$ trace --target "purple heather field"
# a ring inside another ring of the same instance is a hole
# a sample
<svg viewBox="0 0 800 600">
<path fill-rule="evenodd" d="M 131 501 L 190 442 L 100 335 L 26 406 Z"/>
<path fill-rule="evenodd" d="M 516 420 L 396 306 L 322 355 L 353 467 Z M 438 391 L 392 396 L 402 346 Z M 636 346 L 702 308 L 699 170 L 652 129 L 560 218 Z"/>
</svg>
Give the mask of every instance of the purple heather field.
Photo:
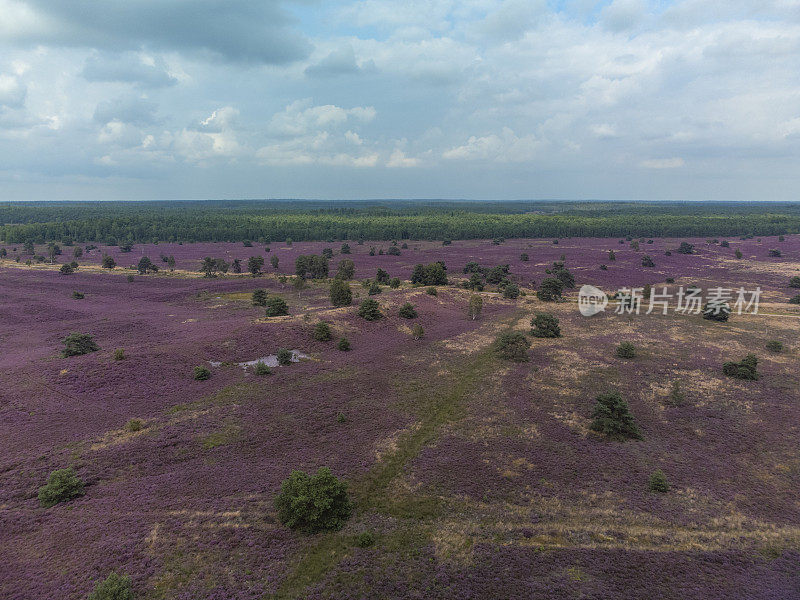
<svg viewBox="0 0 800 600">
<path fill-rule="evenodd" d="M 60 275 L 58 267 L 73 258 L 68 246 L 52 265 L 15 261 L 22 249 L 9 245 L 0 265 L 0 599 L 82 599 L 112 571 L 130 575 L 137 598 L 152 600 L 296 598 L 331 599 L 777 599 L 800 598 L 800 366 L 797 342 L 800 314 L 789 279 L 800 274 L 800 235 L 714 242 L 703 239 L 657 239 L 633 249 L 628 240 L 587 238 L 454 241 L 451 245 L 411 240 L 398 256 L 384 254 L 391 241 L 351 242 L 352 255 L 340 256 L 340 243 L 256 243 L 138 244 L 128 253 L 105 246 L 84 254 L 74 275 Z M 561 255 L 578 285 L 593 284 L 610 293 L 623 286 L 762 288 L 760 314 L 733 314 L 727 324 L 676 314 L 580 316 L 572 289 L 561 303 L 538 301 L 534 290 Z M 314 471 L 323 465 L 348 482 L 356 510 L 342 530 L 305 536 L 278 522 L 272 501 L 292 469 Z M 315 280 L 299 293 L 276 275 L 293 275 L 296 256 L 317 253 L 332 248 L 331 276 L 342 257 L 355 262 L 354 305 L 332 309 L 326 280 Z M 596 394 L 615 389 L 628 401 L 643 440 L 611 442 L 589 429 Z M 471 260 L 488 267 L 506 263 L 524 295 L 508 300 L 488 285 L 480 318 L 470 320 L 462 267 Z M 490 349 L 495 336 L 508 327 L 527 334 L 533 314 L 544 310 L 558 316 L 563 336 L 553 339 L 532 338 L 528 362 L 502 362 Z M 85 496 L 42 509 L 36 495 L 51 471 L 71 466 L 86 483 Z M 255 254 L 265 257 L 264 275 L 205 278 L 198 272 L 203 257 L 246 260 Z M 358 280 L 374 277 L 379 267 L 404 282 L 376 296 L 385 318 L 369 323 L 355 314 L 368 291 Z M 408 282 L 415 263 L 445 262 L 451 283 L 432 295 Z M 296 349 L 308 357 L 260 377 L 236 364 L 274 354 L 279 348 Z M 723 376 L 721 363 L 742 358 L 756 353 L 760 380 L 747 381 Z M 250 299 L 258 287 L 287 300 L 290 315 L 268 318 Z M 71 332 L 92 334 L 101 350 L 62 359 L 63 338 Z M 648 491 L 648 477 L 661 468 L 671 484 L 667 494 Z M 143 255 L 162 268 L 160 273 L 127 277 Z M 320 319 L 332 325 L 333 341 L 315 341 L 310 332 Z M 634 359 L 617 358 L 614 348 L 627 340 L 639 350 Z M 411 321 L 397 316 L 403 302 L 413 303 L 419 316 Z M 199 364 L 213 373 L 205 382 L 192 379 Z M 102 254 L 114 256 L 117 269 L 100 269 Z M 696 245 L 694 255 L 675 252 L 682 240 Z M 781 354 L 764 349 L 770 339 L 784 343 Z M 355 540 L 367 531 L 375 542 L 362 548 Z M 175 256 L 176 271 L 170 273 L 160 256 Z M 421 340 L 409 335 L 415 322 L 425 329 Z M 341 337 L 349 339 L 352 351 L 336 350 Z M 131 418 L 142 421 L 138 432 L 125 427 Z M 646 253 L 656 266 L 641 266 Z"/>
</svg>

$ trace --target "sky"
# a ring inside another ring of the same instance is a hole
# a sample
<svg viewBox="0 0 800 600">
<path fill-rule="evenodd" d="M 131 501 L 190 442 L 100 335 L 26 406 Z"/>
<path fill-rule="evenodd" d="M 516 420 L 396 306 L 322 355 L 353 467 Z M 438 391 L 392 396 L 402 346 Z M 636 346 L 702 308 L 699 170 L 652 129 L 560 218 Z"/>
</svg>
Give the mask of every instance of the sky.
<svg viewBox="0 0 800 600">
<path fill-rule="evenodd" d="M 343 0 L 339 1 L 201 0 L 0 0 L 0 200 L 102 200 L 283 198 L 643 199 L 648 200 L 800 200 L 800 0 L 610 0 Z"/>
</svg>

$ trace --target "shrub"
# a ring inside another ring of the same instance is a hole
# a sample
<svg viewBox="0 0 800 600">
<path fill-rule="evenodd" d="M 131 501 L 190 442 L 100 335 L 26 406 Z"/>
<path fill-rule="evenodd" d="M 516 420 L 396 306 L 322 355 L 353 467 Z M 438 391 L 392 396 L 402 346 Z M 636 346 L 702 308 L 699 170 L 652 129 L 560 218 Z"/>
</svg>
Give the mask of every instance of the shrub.
<svg viewBox="0 0 800 600">
<path fill-rule="evenodd" d="M 126 278 L 128 283 L 133 283 L 135 279 L 135 278 L 133 274 L 128 274 Z"/>
<path fill-rule="evenodd" d="M 564 286 L 559 279 L 554 278 L 545 278 L 541 283 L 537 291 L 537 297 L 543 301 L 557 301 L 561 299 Z"/>
<path fill-rule="evenodd" d="M 694 246 L 687 242 L 681 242 L 677 252 L 681 254 L 694 254 Z"/>
<path fill-rule="evenodd" d="M 735 251 L 735 258 L 740 259 L 741 259 L 743 255 L 740 249 L 737 248 Z"/>
<path fill-rule="evenodd" d="M 193 372 L 193 376 L 195 380 L 199 381 L 203 381 L 208 380 L 211 376 L 211 371 L 207 368 L 203 366 L 195 366 Z"/>
<path fill-rule="evenodd" d="M 757 371 L 758 358 L 753 354 L 748 354 L 741 362 L 728 361 L 723 364 L 723 373 L 727 376 L 745 380 L 756 380 L 760 377 Z"/>
<path fill-rule="evenodd" d="M 795 276 L 790 279 L 789 283 L 789 287 L 794 288 L 800 288 L 800 276 Z"/>
<path fill-rule="evenodd" d="M 391 245 L 387 251 L 387 255 L 400 256 L 401 254 L 400 248 L 399 248 L 395 245 Z"/>
<path fill-rule="evenodd" d="M 255 289 L 252 294 L 252 304 L 255 306 L 266 306 L 268 297 L 267 291 L 263 289 Z"/>
<path fill-rule="evenodd" d="M 419 323 L 415 323 L 412 329 L 411 333 L 414 340 L 418 340 L 424 336 L 424 329 Z"/>
<path fill-rule="evenodd" d="M 358 310 L 358 316 L 359 316 L 368 321 L 372 321 L 379 320 L 383 316 L 380 311 L 378 302 L 370 297 L 362 301 Z"/>
<path fill-rule="evenodd" d="M 789 301 L 788 302 L 792 304 L 800 304 L 800 294 L 798 294 L 789 299 Z"/>
<path fill-rule="evenodd" d="M 341 338 L 337 345 L 338 350 L 343 351 L 349 351 L 351 348 L 349 341 L 345 338 Z"/>
<path fill-rule="evenodd" d="M 433 287 L 429 287 L 426 289 L 426 293 L 429 295 L 434 296 L 438 296 L 438 292 L 437 288 Z"/>
<path fill-rule="evenodd" d="M 115 268 L 116 264 L 115 260 L 110 256 L 108 255 L 104 255 L 102 259 L 102 263 L 101 264 L 102 268 L 112 269 Z"/>
<path fill-rule="evenodd" d="M 68 275 L 73 274 L 74 270 L 74 268 L 69 264 L 64 264 L 60 267 L 59 272 L 63 275 Z"/>
<path fill-rule="evenodd" d="M 94 589 L 87 598 L 87 600 L 134 600 L 134 595 L 131 586 L 131 580 L 129 576 L 122 576 L 118 575 L 113 571 L 106 579 L 96 585 Z"/>
<path fill-rule="evenodd" d="M 519 362 L 525 362 L 529 360 L 527 352 L 530 347 L 530 343 L 526 337 L 520 332 L 512 331 L 508 331 L 500 334 L 496 339 L 494 345 L 495 352 L 501 359 Z"/>
<path fill-rule="evenodd" d="M 344 280 L 336 278 L 332 282 L 330 288 L 330 299 L 333 306 L 336 307 L 349 306 L 352 302 L 352 292 L 349 285 Z"/>
<path fill-rule="evenodd" d="M 266 309 L 265 313 L 267 317 L 271 317 L 288 315 L 288 306 L 284 299 L 279 296 L 270 296 L 266 302 Z"/>
<path fill-rule="evenodd" d="M 519 297 L 520 293 L 519 287 L 515 284 L 511 283 L 504 287 L 503 292 L 503 297 L 507 299 L 515 299 Z"/>
<path fill-rule="evenodd" d="M 338 423 L 343 423 L 347 422 L 347 418 L 345 414 L 341 412 L 340 411 L 337 415 L 336 419 Z"/>
<path fill-rule="evenodd" d="M 532 328 L 530 333 L 535 337 L 540 338 L 556 338 L 561 337 L 561 333 L 559 323 L 559 319 L 549 313 L 537 313 L 531 321 Z"/>
<path fill-rule="evenodd" d="M 254 374 L 260 376 L 265 376 L 271 374 L 271 368 L 267 364 L 262 361 L 258 361 L 254 366 Z"/>
<path fill-rule="evenodd" d="M 429 265 L 417 264 L 412 271 L 411 282 L 429 286 L 440 285 L 447 285 L 446 267 L 442 261 L 428 264 Z"/>
<path fill-rule="evenodd" d="M 115 348 L 113 355 L 113 359 L 116 361 L 124 360 L 126 357 L 125 358 L 125 353 L 123 348 L 117 348 L 116 350 Z"/>
<path fill-rule="evenodd" d="M 592 415 L 593 421 L 590 428 L 594 431 L 601 433 L 611 439 L 621 441 L 627 439 L 642 439 L 641 434 L 633 419 L 627 403 L 623 400 L 618 392 L 609 392 L 601 394 L 596 397 L 596 403 Z"/>
<path fill-rule="evenodd" d="M 398 313 L 400 317 L 408 319 L 413 319 L 417 317 L 417 312 L 412 304 L 406 301 L 400 308 Z"/>
<path fill-rule="evenodd" d="M 716 321 L 719 322 L 724 322 L 728 321 L 731 312 L 728 304 L 724 302 L 707 302 L 704 307 L 702 315 L 703 319 Z"/>
<path fill-rule="evenodd" d="M 77 291 L 73 291 L 72 298 L 75 299 L 83 299 L 85 298 L 85 294 L 82 292 Z"/>
<path fill-rule="evenodd" d="M 781 257 L 782 255 L 781 250 L 777 249 L 770 249 L 767 254 L 771 257 Z"/>
<path fill-rule="evenodd" d="M 526 253 L 522 253 L 520 256 L 520 260 L 524 262 L 528 262 L 529 260 L 529 255 Z"/>
<path fill-rule="evenodd" d="M 400 287 L 401 283 L 401 280 L 397 277 L 395 277 L 390 279 L 389 284 L 390 288 L 396 289 Z"/>
<path fill-rule="evenodd" d="M 286 349 L 280 348 L 276 353 L 276 357 L 279 365 L 284 366 L 289 366 L 292 362 L 292 352 Z"/>
<path fill-rule="evenodd" d="M 314 326 L 312 335 L 314 340 L 321 341 L 329 341 L 332 337 L 331 329 L 328 323 L 321 321 Z"/>
<path fill-rule="evenodd" d="M 39 487 L 38 498 L 41 506 L 45 508 L 49 508 L 59 503 L 68 501 L 84 495 L 84 482 L 79 478 L 71 467 L 52 471 L 45 486 Z"/>
<path fill-rule="evenodd" d="M 341 245 L 340 252 L 342 254 L 351 254 L 351 249 L 349 245 L 350 244 L 344 243 Z"/>
<path fill-rule="evenodd" d="M 68 357 L 82 355 L 97 351 L 100 349 L 93 339 L 91 335 L 78 333 L 70 333 L 63 341 L 65 347 L 61 354 L 64 357 Z"/>
<path fill-rule="evenodd" d="M 633 359 L 636 355 L 636 349 L 634 345 L 630 342 L 625 341 L 619 344 L 615 352 L 617 357 L 627 359 Z"/>
<path fill-rule="evenodd" d="M 667 277 L 664 281 L 668 284 L 673 284 L 675 283 L 675 279 L 672 277 Z"/>
<path fill-rule="evenodd" d="M 129 432 L 137 432 L 142 430 L 144 425 L 140 419 L 135 418 L 131 418 L 125 425 L 125 429 Z"/>
<path fill-rule="evenodd" d="M 382 293 L 382 290 L 380 286 L 377 282 L 373 282 L 368 289 L 368 295 L 373 296 L 371 295 L 376 295 Z"/>
<path fill-rule="evenodd" d="M 661 469 L 658 469 L 650 475 L 648 483 L 648 488 L 650 492 L 659 493 L 666 493 L 669 489 L 669 484 L 665 475 Z"/>
<path fill-rule="evenodd" d="M 366 548 L 372 546 L 375 542 L 375 536 L 370 532 L 362 532 L 357 536 L 356 541 L 356 545 L 361 548 Z"/>
<path fill-rule="evenodd" d="M 388 284 L 390 278 L 388 272 L 380 268 L 376 272 L 375 282 L 382 284 Z"/>
<path fill-rule="evenodd" d="M 766 349 L 771 352 L 778 353 L 782 352 L 783 348 L 782 342 L 775 340 L 771 340 L 766 343 Z"/>
<path fill-rule="evenodd" d="M 722 247 L 728 248 L 729 247 L 729 243 L 727 240 L 723 240 L 720 244 L 721 248 Z"/>
<path fill-rule="evenodd" d="M 680 382 L 676 380 L 673 383 L 668 397 L 667 404 L 674 406 L 683 406 L 685 403 L 685 395 L 682 390 L 680 386 Z"/>
<path fill-rule="evenodd" d="M 289 477 L 281 483 L 281 493 L 274 499 L 279 521 L 287 526 L 310 534 L 320 531 L 340 529 L 351 515 L 352 506 L 347 494 L 347 484 L 335 477 L 327 467 L 321 467 L 316 474 L 311 476 L 302 471 L 293 471 Z"/>
</svg>

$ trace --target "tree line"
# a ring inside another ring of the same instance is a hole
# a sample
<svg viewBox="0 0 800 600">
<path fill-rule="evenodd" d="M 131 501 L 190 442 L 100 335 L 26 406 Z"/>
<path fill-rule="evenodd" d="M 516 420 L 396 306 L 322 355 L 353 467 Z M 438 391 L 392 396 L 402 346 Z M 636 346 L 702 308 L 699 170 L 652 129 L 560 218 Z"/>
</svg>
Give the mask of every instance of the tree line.
<svg viewBox="0 0 800 600">
<path fill-rule="evenodd" d="M 398 201 L 396 206 L 390 203 L 350 202 L 327 203 L 305 202 L 236 201 L 230 203 L 216 202 L 0 203 L 0 238 L 7 243 L 44 242 L 97 242 L 122 245 L 135 243 L 168 242 L 282 241 L 288 238 L 298 241 L 406 239 L 433 240 L 528 237 L 546 238 L 585 237 L 702 237 L 711 236 L 776 235 L 800 232 L 800 203 L 743 203 L 503 202 L 426 202 Z"/>
</svg>

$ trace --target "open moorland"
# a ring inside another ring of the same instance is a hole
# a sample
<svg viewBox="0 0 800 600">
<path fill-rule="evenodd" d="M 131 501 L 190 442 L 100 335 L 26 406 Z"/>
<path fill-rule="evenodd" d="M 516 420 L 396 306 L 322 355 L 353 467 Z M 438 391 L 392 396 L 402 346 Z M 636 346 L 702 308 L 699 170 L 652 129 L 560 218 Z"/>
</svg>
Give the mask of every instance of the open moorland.
<svg viewBox="0 0 800 600">
<path fill-rule="evenodd" d="M 230 242 L 101 244 L 1 244 L 0 267 L 0 597 L 16 600 L 84 598 L 112 572 L 128 575 L 136 598 L 156 600 L 298 598 L 538 599 L 542 598 L 779 599 L 800 597 L 800 410 L 800 304 L 791 278 L 800 276 L 800 235 L 722 238 L 568 238 L 393 241 L 333 242 Z M 601 314 L 584 318 L 576 307 L 577 290 L 586 283 L 612 293 L 621 287 L 762 289 L 758 314 L 731 314 L 727 322 L 668 311 L 615 314 L 613 301 Z M 322 466 L 347 483 L 353 510 L 341 527 L 310 534 L 285 526 L 273 502 L 293 469 L 313 473 Z M 640 435 L 620 440 L 593 429 L 596 398 L 614 390 L 625 400 Z M 73 498 L 46 507 L 39 492 L 52 472 L 70 467 L 85 486 Z M 561 261 L 575 280 L 558 301 L 541 300 L 536 293 Z M 332 306 L 331 283 L 342 260 L 352 260 L 351 304 Z M 327 254 L 328 276 L 296 278 L 298 257 Z M 758 379 L 726 376 L 722 365 L 750 354 L 757 356 Z M 561 337 L 531 336 L 531 318 L 543 311 L 558 318 Z M 509 361 L 497 348 L 498 335 L 521 333 L 531 346 Z M 70 333 L 90 334 L 98 349 L 64 358 L 64 340 Z M 288 314 L 273 316 L 252 301 L 254 290 L 285 301 Z M 446 265 L 447 284 L 420 280 L 415 265 Z M 296 351 L 295 360 L 257 375 L 254 361 L 274 365 L 279 349 Z M 381 318 L 369 321 L 358 314 L 365 299 L 377 300 Z M 630 359 L 616 353 L 622 341 L 635 347 Z M 264 258 L 254 277 L 247 270 L 253 256 Z M 329 324 L 330 339 L 315 334 L 321 321 Z M 399 316 L 404 303 L 411 303 L 417 316 Z M 669 485 L 651 485 L 659 469 Z M 677 252 L 682 242 L 693 245 L 692 253 Z"/>
</svg>

